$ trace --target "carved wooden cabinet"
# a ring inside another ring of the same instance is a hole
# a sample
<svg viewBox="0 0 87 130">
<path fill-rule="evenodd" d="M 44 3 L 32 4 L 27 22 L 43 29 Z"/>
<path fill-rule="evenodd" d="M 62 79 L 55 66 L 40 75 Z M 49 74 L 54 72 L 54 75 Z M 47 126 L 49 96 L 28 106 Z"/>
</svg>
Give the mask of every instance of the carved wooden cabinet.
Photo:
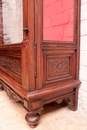
<svg viewBox="0 0 87 130">
<path fill-rule="evenodd" d="M 23 0 L 23 42 L 14 44 L 5 44 L 0 41 L 0 90 L 4 89 L 10 97 L 15 99 L 17 101 L 21 100 L 25 108 L 28 112 L 25 117 L 26 121 L 28 122 L 31 127 L 35 127 L 37 125 L 40 118 L 40 110 L 42 110 L 43 106 L 51 102 L 55 102 L 60 103 L 66 98 L 67 98 L 69 108 L 73 110 L 77 110 L 78 94 L 78 89 L 80 84 L 79 77 L 79 61 L 80 39 L 80 0 L 70 0 L 72 1 L 66 0 L 51 0 L 53 1 L 47 0 Z M 0 12 L 0 18 L 2 18 L 2 14 Z M 0 8 L 1 11 L 1 5 Z"/>
</svg>

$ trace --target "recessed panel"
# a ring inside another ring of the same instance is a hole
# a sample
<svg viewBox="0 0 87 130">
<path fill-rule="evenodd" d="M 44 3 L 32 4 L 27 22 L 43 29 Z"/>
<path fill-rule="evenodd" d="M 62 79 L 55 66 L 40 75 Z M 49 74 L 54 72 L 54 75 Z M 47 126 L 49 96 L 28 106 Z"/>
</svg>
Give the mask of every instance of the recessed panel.
<svg viewBox="0 0 87 130">
<path fill-rule="evenodd" d="M 60 50 L 62 51 L 58 50 L 54 51 L 50 50 L 48 52 L 46 51 L 43 52 L 43 65 L 44 69 L 43 74 L 43 83 L 44 87 L 48 87 L 51 86 L 52 83 L 57 85 L 66 81 L 69 80 L 75 79 L 75 68 L 72 67 L 75 65 L 75 54 L 74 50 L 73 51 L 72 49 L 68 51 L 67 49 L 64 53 L 64 50 Z"/>
<path fill-rule="evenodd" d="M 55 77 L 59 75 L 59 77 L 61 76 L 65 76 L 64 75 L 69 73 L 69 58 L 63 58 L 59 59 L 61 58 L 53 59 L 54 58 L 48 60 L 49 72 L 49 77 Z"/>
</svg>

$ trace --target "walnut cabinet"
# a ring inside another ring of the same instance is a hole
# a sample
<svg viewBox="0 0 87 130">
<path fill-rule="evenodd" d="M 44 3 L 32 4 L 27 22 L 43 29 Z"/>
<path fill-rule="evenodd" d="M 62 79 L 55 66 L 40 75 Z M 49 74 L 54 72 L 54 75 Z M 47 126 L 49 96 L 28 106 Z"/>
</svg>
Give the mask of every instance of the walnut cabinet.
<svg viewBox="0 0 87 130">
<path fill-rule="evenodd" d="M 4 89 L 7 93 L 9 97 L 14 99 L 17 101 L 22 101 L 24 107 L 27 111 L 25 118 L 31 127 L 35 127 L 38 123 L 40 118 L 40 112 L 45 104 L 53 102 L 61 103 L 67 97 L 68 107 L 72 110 L 77 110 L 78 98 L 78 91 L 80 83 L 79 78 L 79 67 L 80 35 L 80 0 L 70 0 L 72 1 L 66 0 L 51 0 L 53 1 L 47 0 L 23 0 L 23 41 L 20 43 L 14 43 L 4 44 L 3 39 L 3 29 L 2 22 L 0 22 L 0 90 Z M 0 18 L 3 22 L 2 12 L 2 2 L 0 2 Z"/>
</svg>

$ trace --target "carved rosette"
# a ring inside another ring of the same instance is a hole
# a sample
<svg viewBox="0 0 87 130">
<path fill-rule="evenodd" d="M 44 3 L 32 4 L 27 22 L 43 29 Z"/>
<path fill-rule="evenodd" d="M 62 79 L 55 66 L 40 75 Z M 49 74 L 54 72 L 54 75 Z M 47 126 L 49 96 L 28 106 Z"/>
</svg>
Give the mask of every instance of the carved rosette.
<svg viewBox="0 0 87 130">
<path fill-rule="evenodd" d="M 55 61 L 50 61 L 50 75 L 55 74 L 59 74 L 63 72 L 63 73 L 68 72 L 68 60 L 53 60 Z"/>
</svg>

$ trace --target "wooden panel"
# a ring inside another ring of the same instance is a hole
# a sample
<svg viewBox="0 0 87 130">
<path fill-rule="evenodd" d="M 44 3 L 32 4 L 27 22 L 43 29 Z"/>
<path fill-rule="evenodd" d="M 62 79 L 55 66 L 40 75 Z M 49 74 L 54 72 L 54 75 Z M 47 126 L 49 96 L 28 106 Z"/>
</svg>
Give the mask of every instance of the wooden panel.
<svg viewBox="0 0 87 130">
<path fill-rule="evenodd" d="M 56 50 L 54 49 L 47 49 L 45 50 L 44 48 L 43 53 L 43 87 L 52 87 L 52 85 L 54 86 L 60 84 L 60 83 L 62 84 L 68 80 L 68 83 L 71 79 L 75 80 L 75 60 L 76 62 L 75 55 L 75 50 L 73 49 L 68 49 L 70 50 L 65 49 L 65 50 L 61 48 L 62 49 L 57 48 Z M 73 66 L 72 64 L 73 62 Z"/>
<path fill-rule="evenodd" d="M 0 47 L 0 71 L 2 71 L 7 75 L 11 77 L 15 80 L 19 82 L 20 83 L 22 83 L 21 78 L 22 73 L 21 72 L 21 44 L 17 44 L 19 45 L 9 45 Z"/>
<path fill-rule="evenodd" d="M 0 69 L 4 71 L 8 74 L 11 75 L 15 75 L 16 77 L 14 78 L 18 77 L 20 80 L 21 74 L 21 58 L 17 58 L 14 56 L 15 57 L 9 56 L 0 56 Z"/>
</svg>

